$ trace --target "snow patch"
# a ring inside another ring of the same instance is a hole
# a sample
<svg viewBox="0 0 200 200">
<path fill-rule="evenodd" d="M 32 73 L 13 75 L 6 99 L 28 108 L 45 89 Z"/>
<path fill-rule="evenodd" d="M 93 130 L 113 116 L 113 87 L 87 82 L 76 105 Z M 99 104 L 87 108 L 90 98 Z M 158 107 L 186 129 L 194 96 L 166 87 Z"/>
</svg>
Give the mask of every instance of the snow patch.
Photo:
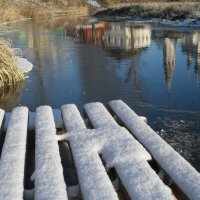
<svg viewBox="0 0 200 200">
<path fill-rule="evenodd" d="M 22 72 L 27 73 L 32 70 L 33 66 L 33 64 L 27 60 L 27 59 L 16 56 L 16 57 L 18 64 L 19 68 Z"/>
</svg>

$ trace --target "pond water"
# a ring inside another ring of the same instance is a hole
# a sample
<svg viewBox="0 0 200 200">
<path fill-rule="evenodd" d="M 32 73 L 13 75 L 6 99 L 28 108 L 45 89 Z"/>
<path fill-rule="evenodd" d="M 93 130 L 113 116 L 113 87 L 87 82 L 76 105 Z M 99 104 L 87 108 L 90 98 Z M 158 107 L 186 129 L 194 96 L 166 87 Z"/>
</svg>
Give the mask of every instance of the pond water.
<svg viewBox="0 0 200 200">
<path fill-rule="evenodd" d="M 73 17 L 22 22 L 8 25 L 16 30 L 3 33 L 4 37 L 11 39 L 15 48 L 21 48 L 23 52 L 23 56 L 34 64 L 33 70 L 27 75 L 28 77 L 24 83 L 8 87 L 1 90 L 0 107 L 8 111 L 18 105 L 23 105 L 28 106 L 31 111 L 35 111 L 36 106 L 47 104 L 59 109 L 61 105 L 68 103 L 74 103 L 81 109 L 84 104 L 90 102 L 99 101 L 106 104 L 111 100 L 120 99 L 124 101 L 140 115 L 146 116 L 151 127 L 194 166 L 200 172 L 200 30 L 188 28 L 179 28 L 152 26 L 143 24 L 136 25 L 132 22 L 110 22 L 96 21 L 93 19 Z"/>
</svg>

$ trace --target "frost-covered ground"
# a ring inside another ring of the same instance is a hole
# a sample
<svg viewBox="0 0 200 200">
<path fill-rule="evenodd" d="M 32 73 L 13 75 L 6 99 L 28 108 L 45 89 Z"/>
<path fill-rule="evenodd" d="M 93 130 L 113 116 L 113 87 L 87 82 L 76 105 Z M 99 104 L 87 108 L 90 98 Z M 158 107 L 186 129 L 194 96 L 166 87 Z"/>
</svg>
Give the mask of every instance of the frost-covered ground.
<svg viewBox="0 0 200 200">
<path fill-rule="evenodd" d="M 149 20 L 138 19 L 132 20 L 136 23 L 145 23 L 158 24 L 170 26 L 185 27 L 200 27 L 200 19 L 190 19 L 178 20 L 173 21 L 165 19 L 158 19 L 154 18 L 156 19 L 147 19 Z"/>
<path fill-rule="evenodd" d="M 200 19 L 193 19 L 189 18 L 181 20 L 174 20 L 174 21 L 167 19 L 152 18 L 150 19 L 137 18 L 129 17 L 111 16 L 111 17 L 106 16 L 102 16 L 100 17 L 96 17 L 101 20 L 112 21 L 127 21 L 132 22 L 136 24 L 143 24 L 145 23 L 163 25 L 167 26 L 182 27 L 192 27 L 196 28 L 200 27 Z"/>
<path fill-rule="evenodd" d="M 130 20 L 139 23 L 155 23 L 173 26 L 179 26 L 200 27 L 200 4 L 196 2 L 184 2 L 179 3 L 175 2 L 177 3 L 144 3 L 126 4 L 112 5 L 109 7 L 105 9 L 99 10 L 95 15 L 96 17 L 107 20 L 113 20 L 111 21 L 117 20 L 122 21 L 126 20 Z"/>
</svg>

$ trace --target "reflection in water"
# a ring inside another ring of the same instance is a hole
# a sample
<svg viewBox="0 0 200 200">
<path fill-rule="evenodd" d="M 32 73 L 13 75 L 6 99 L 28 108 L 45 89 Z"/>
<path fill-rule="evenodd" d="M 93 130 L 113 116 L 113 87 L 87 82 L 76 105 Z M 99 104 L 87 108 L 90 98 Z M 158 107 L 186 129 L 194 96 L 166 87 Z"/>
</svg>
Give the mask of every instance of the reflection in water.
<svg viewBox="0 0 200 200">
<path fill-rule="evenodd" d="M 11 85 L 0 88 L 0 108 L 1 108 L 5 110 L 11 110 L 13 107 L 19 100 L 21 91 L 23 87 L 24 83 L 20 83 L 12 85 Z"/>
<path fill-rule="evenodd" d="M 29 74 L 29 79 L 26 80 L 24 87 L 15 89 L 17 93 L 7 93 L 10 99 L 9 106 L 3 95 L 0 99 L 2 107 L 12 107 L 18 104 L 28 106 L 30 110 L 34 111 L 37 106 L 44 104 L 48 104 L 55 108 L 60 108 L 61 105 L 68 103 L 75 103 L 79 108 L 88 102 L 99 101 L 105 103 L 113 99 L 122 99 L 129 105 L 139 114 L 145 115 L 149 120 L 150 125 L 157 130 L 165 129 L 164 138 L 177 149 L 182 149 L 189 154 L 184 154 L 185 157 L 191 161 L 198 170 L 200 170 L 200 158 L 199 151 L 195 142 L 199 140 L 199 131 L 194 127 L 199 127 L 200 97 L 200 87 L 196 84 L 196 80 L 200 74 L 200 34 L 199 30 L 162 27 L 157 27 L 146 25 L 135 26 L 132 22 L 100 22 L 83 18 L 66 17 L 68 18 L 56 18 L 52 20 L 41 20 L 12 24 L 12 26 L 19 31 L 6 35 L 14 41 L 14 46 L 22 49 L 25 57 L 34 64 L 34 68 Z M 196 111 L 196 115 L 188 115 L 188 111 Z M 159 128 L 155 123 L 159 117 L 160 121 Z M 180 115 L 179 110 L 185 110 Z M 174 109 L 173 113 L 168 110 Z M 187 143 L 183 142 L 186 137 Z M 188 155 L 190 154 L 194 157 L 192 158 Z M 180 122 L 184 119 L 184 123 Z M 172 127 L 173 123 L 176 127 Z"/>
<path fill-rule="evenodd" d="M 108 24 L 106 29 L 105 32 L 105 46 L 107 47 L 116 48 L 120 48 L 125 50 L 129 50 L 141 48 L 148 47 L 150 46 L 151 38 L 151 28 L 148 26 L 144 26 L 134 27 L 136 26 L 123 25 L 120 23 L 113 22 Z"/>
<path fill-rule="evenodd" d="M 76 36 L 80 38 L 83 42 L 90 43 L 100 46 L 102 45 L 102 42 L 104 38 L 104 33 L 105 29 L 104 27 L 104 23 L 95 23 L 91 24 L 85 25 L 80 25 L 76 27 L 77 33 L 76 31 Z"/>
<path fill-rule="evenodd" d="M 171 84 L 174 71 L 175 67 L 175 45 L 174 41 L 168 38 L 165 38 L 163 48 L 163 54 L 164 70 L 165 76 L 167 87 L 167 91 L 170 92 L 171 88 Z"/>
<path fill-rule="evenodd" d="M 195 59 L 195 72 L 199 78 L 200 72 L 200 33 L 196 32 L 193 33 L 186 33 L 182 41 L 182 51 L 186 53 L 187 55 L 187 59 L 188 67 L 190 68 L 192 61 L 192 57 L 196 58 Z"/>
</svg>

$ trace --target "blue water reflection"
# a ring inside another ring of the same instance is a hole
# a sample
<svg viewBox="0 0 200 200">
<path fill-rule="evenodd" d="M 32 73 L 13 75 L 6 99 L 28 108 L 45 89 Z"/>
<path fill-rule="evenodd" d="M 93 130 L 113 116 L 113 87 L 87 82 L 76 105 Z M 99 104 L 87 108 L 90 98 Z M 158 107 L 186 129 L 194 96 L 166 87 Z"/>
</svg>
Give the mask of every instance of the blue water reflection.
<svg viewBox="0 0 200 200">
<path fill-rule="evenodd" d="M 8 110 L 17 105 L 27 105 L 32 111 L 38 106 L 44 104 L 49 104 L 54 108 L 58 108 L 62 105 L 68 103 L 75 103 L 80 109 L 87 102 L 99 101 L 106 104 L 113 99 L 122 99 L 129 105 L 139 114 L 147 116 L 150 125 L 165 139 L 187 159 L 200 171 L 200 145 L 199 147 L 200 137 L 199 133 L 200 127 L 200 30 L 188 28 L 180 28 L 164 27 L 145 25 L 136 25 L 132 22 L 101 22 L 89 19 L 70 17 L 65 18 L 33 21 L 12 24 L 12 28 L 19 30 L 12 33 L 3 35 L 12 40 L 14 47 L 20 48 L 24 51 L 24 56 L 34 64 L 34 69 L 28 74 L 29 78 L 25 82 L 18 90 L 13 90 L 1 95 L 0 102 L 1 107 Z M 5 99 L 9 100 L 6 104 Z"/>
</svg>

